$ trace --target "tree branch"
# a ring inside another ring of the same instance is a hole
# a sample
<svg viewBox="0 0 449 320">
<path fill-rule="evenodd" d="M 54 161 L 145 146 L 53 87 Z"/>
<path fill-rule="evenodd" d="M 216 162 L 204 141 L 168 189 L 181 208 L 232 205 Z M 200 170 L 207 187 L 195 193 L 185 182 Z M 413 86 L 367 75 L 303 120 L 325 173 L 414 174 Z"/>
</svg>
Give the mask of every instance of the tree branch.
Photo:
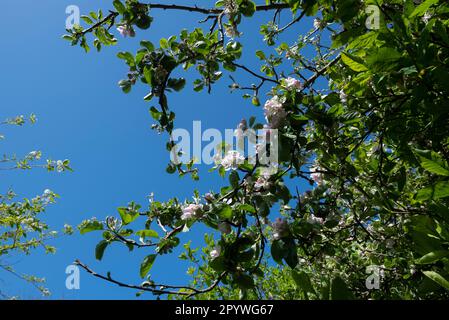
<svg viewBox="0 0 449 320">
<path fill-rule="evenodd" d="M 162 4 L 151 3 L 147 4 L 150 9 L 176 10 L 195 12 L 203 14 L 220 14 L 225 10 L 216 8 L 204 8 L 196 6 L 189 6 L 172 4 L 168 5 L 169 4 Z M 267 5 L 262 5 L 256 6 L 256 11 L 261 11 L 280 10 L 289 8 L 289 4 L 271 4 Z"/>
</svg>

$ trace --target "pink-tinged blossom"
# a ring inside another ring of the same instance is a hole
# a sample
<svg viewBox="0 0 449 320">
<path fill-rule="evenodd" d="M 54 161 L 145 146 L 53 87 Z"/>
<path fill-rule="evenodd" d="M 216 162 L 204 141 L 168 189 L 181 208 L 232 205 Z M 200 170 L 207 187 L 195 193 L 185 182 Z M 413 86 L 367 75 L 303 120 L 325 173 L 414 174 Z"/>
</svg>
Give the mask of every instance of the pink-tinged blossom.
<svg viewBox="0 0 449 320">
<path fill-rule="evenodd" d="M 289 77 L 285 79 L 284 80 L 286 88 L 290 90 L 294 90 L 298 91 L 302 89 L 303 87 L 302 83 L 297 79 L 292 77 Z"/>
<path fill-rule="evenodd" d="M 319 185 L 321 185 L 323 182 L 323 175 L 320 171 L 322 170 L 319 166 L 315 165 L 310 168 L 311 173 L 310 176 L 313 181 Z"/>
<path fill-rule="evenodd" d="M 254 185 L 254 188 L 259 191 L 260 190 L 267 190 L 270 186 L 271 185 L 269 181 L 264 177 L 259 177 L 256 181 Z"/>
<path fill-rule="evenodd" d="M 219 246 L 215 246 L 215 247 L 210 253 L 211 258 L 214 259 L 219 257 L 221 253 L 221 247 Z"/>
<path fill-rule="evenodd" d="M 121 27 L 120 25 L 117 29 L 120 34 L 125 37 L 130 36 L 128 37 L 133 37 L 135 36 L 135 32 L 133 28 L 131 26 L 123 25 Z"/>
<path fill-rule="evenodd" d="M 255 190 L 259 191 L 260 190 L 266 190 L 271 186 L 271 182 L 269 180 L 271 176 L 272 175 L 277 172 L 277 168 L 271 167 L 271 166 L 268 168 L 264 168 L 266 169 L 262 170 L 260 175 L 256 181 L 254 185 Z"/>
<path fill-rule="evenodd" d="M 315 215 L 311 214 L 307 220 L 307 222 L 308 222 L 312 224 L 323 224 L 324 222 L 323 218 L 317 217 Z"/>
<path fill-rule="evenodd" d="M 267 101 L 266 102 L 264 107 L 265 115 L 267 121 L 270 125 L 271 128 L 275 129 L 280 127 L 283 123 L 284 122 L 287 115 L 286 111 L 284 110 L 282 102 L 278 96 L 274 96 L 274 97 Z"/>
<path fill-rule="evenodd" d="M 184 220 L 190 220 L 198 217 L 201 213 L 202 209 L 201 205 L 197 204 L 189 204 L 182 209 L 182 214 L 181 219 Z"/>
<path fill-rule="evenodd" d="M 209 203 L 213 203 L 215 199 L 214 195 L 212 193 L 208 193 L 204 195 L 204 199 Z"/>
<path fill-rule="evenodd" d="M 245 160 L 245 159 L 239 152 L 234 150 L 229 150 L 223 159 L 221 159 L 220 163 L 224 168 L 227 171 L 231 169 L 236 170 L 240 164 L 242 164 Z"/>
</svg>

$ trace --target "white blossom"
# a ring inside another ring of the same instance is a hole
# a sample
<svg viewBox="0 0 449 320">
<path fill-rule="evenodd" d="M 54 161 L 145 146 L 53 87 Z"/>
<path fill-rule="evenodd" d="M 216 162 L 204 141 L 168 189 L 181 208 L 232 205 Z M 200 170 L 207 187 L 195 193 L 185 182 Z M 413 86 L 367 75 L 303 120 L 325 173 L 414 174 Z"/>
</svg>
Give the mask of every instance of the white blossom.
<svg viewBox="0 0 449 320">
<path fill-rule="evenodd" d="M 296 90 L 298 91 L 302 89 L 303 87 L 302 83 L 297 79 L 292 77 L 287 77 L 289 78 L 284 79 L 285 85 L 286 83 L 286 88 L 290 90 Z"/>
<path fill-rule="evenodd" d="M 240 164 L 242 164 L 245 160 L 245 159 L 238 151 L 234 150 L 229 150 L 226 154 L 224 158 L 220 160 L 220 165 L 222 165 L 225 169 L 227 171 L 231 169 L 236 170 Z"/>
<path fill-rule="evenodd" d="M 254 184 L 254 188 L 257 190 L 261 190 L 262 189 L 266 190 L 271 186 L 271 182 L 269 180 L 271 176 L 277 172 L 277 167 L 275 168 L 274 166 L 270 166 L 270 167 L 261 169 L 260 176 L 259 176 Z"/>
<path fill-rule="evenodd" d="M 61 172 L 64 171 L 64 164 L 62 160 L 58 160 L 57 162 L 56 160 L 56 166 L 57 172 Z"/>
<path fill-rule="evenodd" d="M 275 129 L 280 127 L 284 121 L 287 115 L 286 111 L 284 110 L 282 102 L 278 96 L 274 96 L 274 97 L 267 101 L 266 102 L 264 107 L 265 115 L 267 121 L 270 125 L 271 128 Z"/>
<path fill-rule="evenodd" d="M 221 252 L 221 247 L 217 245 L 210 253 L 211 258 L 214 259 L 220 256 Z"/>
<path fill-rule="evenodd" d="M 431 13 L 427 11 L 422 17 L 423 18 L 421 18 L 424 23 L 427 24 L 432 17 L 432 14 Z"/>
<path fill-rule="evenodd" d="M 39 160 L 41 157 L 41 153 L 38 151 L 33 151 L 29 152 L 29 153 L 27 157 L 31 159 L 34 159 Z"/>
<path fill-rule="evenodd" d="M 323 170 L 317 165 L 315 165 L 310 168 L 311 173 L 310 176 L 312 180 L 316 183 L 318 184 L 316 185 L 321 185 L 323 182 L 323 174 L 319 171 Z"/>
<path fill-rule="evenodd" d="M 347 103 L 347 95 L 344 91 L 343 88 L 341 91 L 340 89 L 339 95 L 340 99 L 343 104 Z"/>
<path fill-rule="evenodd" d="M 190 220 L 199 217 L 199 214 L 200 216 L 202 210 L 202 206 L 198 204 L 189 204 L 182 209 L 182 213 L 181 218 L 183 220 Z"/>
<path fill-rule="evenodd" d="M 311 214 L 307 220 L 307 222 L 308 222 L 312 224 L 323 224 L 324 222 L 323 218 L 317 217 L 315 215 Z"/>
<path fill-rule="evenodd" d="M 224 26 L 225 30 L 225 33 L 227 37 L 231 38 L 235 38 L 240 36 L 240 33 L 235 26 L 231 25 L 226 25 Z"/>
<path fill-rule="evenodd" d="M 131 26 L 123 25 L 121 27 L 120 25 L 117 29 L 120 34 L 125 37 L 130 36 L 128 37 L 133 37 L 135 36 L 135 32 L 133 28 Z"/>
<path fill-rule="evenodd" d="M 259 177 L 256 181 L 254 185 L 254 188 L 257 190 L 265 189 L 263 190 L 265 190 L 269 188 L 271 184 L 270 183 L 265 177 Z"/>
<path fill-rule="evenodd" d="M 321 29 L 323 27 L 323 23 L 319 18 L 315 18 L 313 22 L 313 25 L 315 29 Z"/>
<path fill-rule="evenodd" d="M 296 47 L 290 49 L 286 52 L 285 57 L 289 60 L 293 58 L 298 54 L 298 48 Z"/>
</svg>

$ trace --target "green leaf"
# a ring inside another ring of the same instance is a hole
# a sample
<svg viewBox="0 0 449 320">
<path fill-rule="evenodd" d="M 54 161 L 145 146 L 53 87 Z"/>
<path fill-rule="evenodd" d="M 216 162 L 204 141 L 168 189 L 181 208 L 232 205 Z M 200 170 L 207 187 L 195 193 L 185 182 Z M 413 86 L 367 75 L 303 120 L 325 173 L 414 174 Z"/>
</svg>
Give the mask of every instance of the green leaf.
<svg viewBox="0 0 449 320">
<path fill-rule="evenodd" d="M 141 15 L 135 22 L 136 26 L 141 29 L 145 30 L 149 28 L 150 27 L 153 20 L 153 18 L 147 15 Z"/>
<path fill-rule="evenodd" d="M 209 264 L 209 266 L 217 272 L 222 272 L 226 270 L 226 261 L 224 257 L 223 256 L 219 256 L 219 257 L 213 259 Z"/>
<path fill-rule="evenodd" d="M 161 48 L 164 49 L 168 49 L 169 47 L 169 45 L 167 39 L 163 38 L 161 38 L 159 43 Z"/>
<path fill-rule="evenodd" d="M 186 80 L 183 78 L 176 79 L 174 78 L 170 78 L 168 81 L 168 87 L 174 89 L 175 91 L 179 91 L 183 89 L 186 83 Z"/>
<path fill-rule="evenodd" d="M 284 246 L 284 243 L 280 240 L 274 240 L 271 246 L 271 254 L 273 258 L 278 264 L 282 264 L 282 261 L 286 254 L 286 250 Z"/>
<path fill-rule="evenodd" d="M 294 270 L 292 270 L 292 277 L 298 287 L 302 289 L 304 293 L 315 293 L 315 291 L 310 280 L 309 276 L 304 272 L 298 272 Z"/>
<path fill-rule="evenodd" d="M 401 57 L 401 53 L 395 49 L 390 47 L 382 47 L 377 50 L 377 52 L 371 54 L 366 58 L 366 63 L 369 67 L 375 71 L 382 71 L 389 70 L 393 69 L 396 65 L 396 61 Z"/>
<path fill-rule="evenodd" d="M 445 250 L 438 250 L 436 251 L 430 252 L 426 254 L 420 258 L 415 262 L 418 264 L 429 264 L 434 263 L 449 255 L 449 251 Z"/>
<path fill-rule="evenodd" d="M 114 0 L 113 3 L 114 8 L 120 13 L 123 14 L 125 11 L 126 13 L 126 7 L 122 4 L 120 0 Z"/>
<path fill-rule="evenodd" d="M 251 205 L 247 204 L 239 204 L 237 207 L 238 210 L 240 210 L 252 213 L 256 213 L 256 209 Z"/>
<path fill-rule="evenodd" d="M 126 62 L 129 66 L 133 66 L 135 65 L 134 56 L 129 52 L 119 52 L 117 55 L 117 57 L 126 61 Z"/>
<path fill-rule="evenodd" d="M 238 171 L 231 171 L 231 173 L 229 175 L 229 179 L 230 183 L 233 188 L 238 188 L 240 180 L 239 176 L 237 172 Z"/>
<path fill-rule="evenodd" d="M 447 197 L 449 196 L 449 181 L 439 181 L 433 185 L 425 188 L 418 191 L 416 198 L 419 201 L 423 201 L 431 199 L 437 199 Z"/>
<path fill-rule="evenodd" d="M 148 84 L 151 86 L 152 84 L 152 72 L 150 68 L 146 66 L 144 68 L 144 76 L 147 83 Z"/>
<path fill-rule="evenodd" d="M 447 290 L 449 290 L 449 281 L 436 272 L 432 271 L 423 271 L 424 275 L 426 276 L 441 286 Z"/>
<path fill-rule="evenodd" d="M 145 278 L 145 277 L 151 269 L 155 260 L 157 256 L 156 254 L 151 254 L 144 258 L 143 262 L 141 263 L 140 270 L 140 274 L 141 278 Z"/>
<path fill-rule="evenodd" d="M 159 237 L 158 233 L 154 230 L 144 229 L 146 230 L 142 230 L 136 231 L 136 235 L 143 238 L 159 238 Z"/>
<path fill-rule="evenodd" d="M 139 213 L 137 212 L 129 212 L 131 211 L 127 208 L 121 207 L 117 209 L 121 217 L 122 221 L 124 225 L 127 225 L 131 223 L 136 220 L 139 216 Z"/>
<path fill-rule="evenodd" d="M 332 280 L 331 285 L 331 300 L 351 300 L 355 298 L 342 278 L 337 276 Z"/>
<path fill-rule="evenodd" d="M 151 52 L 155 50 L 153 43 L 149 41 L 145 40 L 144 40 L 140 42 L 140 45 L 145 48 L 149 51 Z"/>
<path fill-rule="evenodd" d="M 79 226 L 80 233 L 83 234 L 90 232 L 99 230 L 103 230 L 103 225 L 101 222 L 94 220 L 93 221 L 89 221 Z"/>
<path fill-rule="evenodd" d="M 95 249 L 95 256 L 97 260 L 102 260 L 103 255 L 105 250 L 109 244 L 109 242 L 105 240 L 101 240 L 97 245 Z"/>
<path fill-rule="evenodd" d="M 430 159 L 421 155 L 418 155 L 420 162 L 421 166 L 428 171 L 433 173 L 436 174 L 444 176 L 449 176 L 449 170 L 445 168 L 439 163 L 433 159 Z M 436 159 L 437 155 L 436 154 L 432 157 Z"/>
<path fill-rule="evenodd" d="M 297 247 L 293 239 L 288 239 L 283 241 L 285 241 L 285 243 L 286 253 L 284 257 L 284 259 L 288 266 L 293 269 L 296 267 L 299 261 L 297 253 Z"/>
<path fill-rule="evenodd" d="M 249 275 L 243 273 L 239 273 L 234 276 L 234 280 L 235 282 L 240 288 L 245 289 L 250 289 L 254 288 L 254 282 L 253 278 Z"/>
<path fill-rule="evenodd" d="M 256 10 L 256 6 L 254 2 L 249 0 L 243 0 L 240 5 L 239 8 L 239 10 L 244 16 L 249 17 L 253 16 Z"/>
<path fill-rule="evenodd" d="M 225 205 L 219 210 L 218 215 L 222 220 L 228 220 L 232 218 L 233 216 L 233 212 L 231 207 L 227 205 Z"/>
<path fill-rule="evenodd" d="M 350 68 L 354 71 L 359 72 L 367 71 L 368 69 L 360 60 L 353 56 L 347 53 L 342 53 L 341 56 L 342 61 Z"/>
<path fill-rule="evenodd" d="M 84 15 L 80 17 L 82 20 L 88 24 L 93 24 L 93 22 L 91 18 L 88 16 Z"/>
<path fill-rule="evenodd" d="M 438 3 L 439 0 L 426 0 L 414 9 L 414 11 L 410 14 L 409 18 L 414 18 L 412 17 L 420 16 L 424 15 L 427 10 L 433 5 Z"/>
<path fill-rule="evenodd" d="M 261 60 L 266 60 L 266 57 L 263 51 L 259 50 L 257 51 L 256 52 L 256 56 Z"/>
</svg>

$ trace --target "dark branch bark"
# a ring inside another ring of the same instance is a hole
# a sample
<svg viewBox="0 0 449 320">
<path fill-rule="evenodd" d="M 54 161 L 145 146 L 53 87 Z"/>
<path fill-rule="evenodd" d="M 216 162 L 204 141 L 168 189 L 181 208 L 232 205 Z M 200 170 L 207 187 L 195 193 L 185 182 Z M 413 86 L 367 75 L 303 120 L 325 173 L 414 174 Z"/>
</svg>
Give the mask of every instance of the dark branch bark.
<svg viewBox="0 0 449 320">
<path fill-rule="evenodd" d="M 215 8 L 205 8 L 194 6 L 188 6 L 172 4 L 168 5 L 169 4 L 155 4 L 149 3 L 148 5 L 150 9 L 176 10 L 195 12 L 203 14 L 219 14 L 223 12 L 223 9 Z M 267 5 L 262 5 L 256 6 L 256 11 L 261 11 L 280 10 L 289 8 L 289 4 L 271 4 Z"/>
</svg>

